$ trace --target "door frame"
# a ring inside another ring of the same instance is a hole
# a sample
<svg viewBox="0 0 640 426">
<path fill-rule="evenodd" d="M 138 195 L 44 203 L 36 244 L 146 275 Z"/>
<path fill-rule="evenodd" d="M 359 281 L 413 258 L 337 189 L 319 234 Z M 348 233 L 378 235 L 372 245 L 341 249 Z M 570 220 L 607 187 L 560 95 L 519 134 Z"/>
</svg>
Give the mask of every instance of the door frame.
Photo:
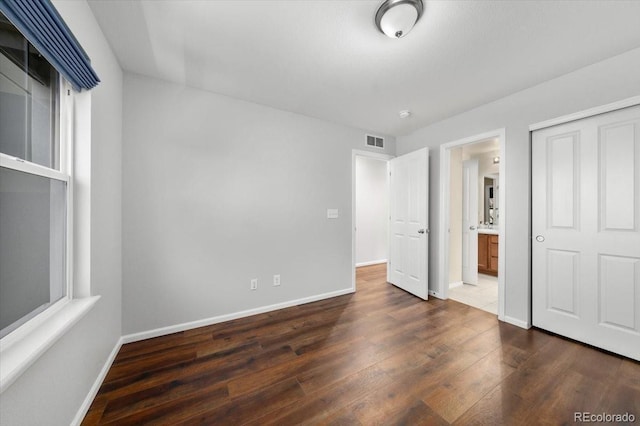
<svg viewBox="0 0 640 426">
<path fill-rule="evenodd" d="M 352 149 L 352 182 L 351 195 L 352 193 L 351 202 L 352 207 L 351 222 L 351 229 L 352 251 L 351 261 L 352 265 L 352 284 L 351 288 L 354 293 L 356 290 L 356 158 L 361 157 L 385 161 L 388 165 L 388 161 L 396 157 L 388 154 L 379 153 L 357 149 Z M 387 173 L 387 185 L 389 185 L 389 177 Z"/>
<path fill-rule="evenodd" d="M 499 200 L 498 205 L 500 217 L 498 226 L 499 234 L 498 289 L 498 319 L 504 322 L 505 314 L 505 262 L 506 250 L 505 225 L 507 217 L 506 212 L 506 143 L 506 131 L 505 127 L 453 141 L 440 145 L 440 201 L 439 234 L 438 249 L 440 253 L 438 265 L 439 273 L 438 281 L 439 294 L 433 294 L 443 299 L 449 299 L 449 257 L 450 199 L 448 195 L 450 191 L 450 173 L 451 149 L 456 148 L 490 139 L 497 138 L 499 142 L 500 152 L 499 175 Z"/>
</svg>

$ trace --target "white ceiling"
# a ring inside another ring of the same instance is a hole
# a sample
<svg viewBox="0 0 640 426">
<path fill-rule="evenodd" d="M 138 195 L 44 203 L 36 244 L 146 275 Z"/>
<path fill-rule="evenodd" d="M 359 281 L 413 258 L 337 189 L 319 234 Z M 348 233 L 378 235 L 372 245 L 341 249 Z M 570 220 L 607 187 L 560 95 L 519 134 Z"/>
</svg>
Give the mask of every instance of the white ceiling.
<svg viewBox="0 0 640 426">
<path fill-rule="evenodd" d="M 378 32 L 373 21 L 380 0 L 232 0 L 192 1 L 186 0 L 136 1 L 90 0 L 90 6 L 118 58 L 123 69 L 302 114 L 390 135 L 403 135 L 434 122 L 640 46 L 640 1 L 425 1 L 425 13 L 412 32 L 402 39 L 390 39 Z M 411 118 L 400 119 L 397 112 L 404 109 L 412 110 Z"/>
</svg>

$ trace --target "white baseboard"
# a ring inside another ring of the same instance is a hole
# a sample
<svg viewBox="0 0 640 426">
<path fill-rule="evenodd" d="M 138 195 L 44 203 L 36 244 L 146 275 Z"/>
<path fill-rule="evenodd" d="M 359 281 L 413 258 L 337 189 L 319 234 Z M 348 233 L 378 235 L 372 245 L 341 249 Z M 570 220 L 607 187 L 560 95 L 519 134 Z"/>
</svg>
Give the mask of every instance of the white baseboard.
<svg viewBox="0 0 640 426">
<path fill-rule="evenodd" d="M 530 325 L 527 321 L 523 321 L 512 317 L 506 316 L 504 316 L 503 321 L 510 324 L 517 326 L 524 329 L 528 329 L 531 328 L 531 323 Z"/>
<path fill-rule="evenodd" d="M 122 336 L 122 344 L 130 343 L 138 341 L 170 334 L 232 320 L 281 309 L 317 301 L 339 296 L 355 292 L 353 288 L 346 289 L 322 294 L 309 297 L 243 311 L 218 316 L 190 322 L 174 325 L 126 335 Z"/>
<path fill-rule="evenodd" d="M 117 342 L 107 359 L 95 381 L 77 413 L 71 423 L 72 426 L 80 425 L 86 415 L 104 380 L 116 357 L 123 343 L 123 338 L 121 337 Z"/>
<path fill-rule="evenodd" d="M 456 281 L 458 282 L 453 282 L 449 283 L 449 289 L 456 288 L 454 287 L 459 287 L 463 285 L 463 281 Z"/>
<path fill-rule="evenodd" d="M 387 263 L 387 259 L 382 259 L 378 260 L 371 261 L 356 263 L 355 265 L 356 267 L 367 266 L 375 265 L 385 263 Z"/>
</svg>

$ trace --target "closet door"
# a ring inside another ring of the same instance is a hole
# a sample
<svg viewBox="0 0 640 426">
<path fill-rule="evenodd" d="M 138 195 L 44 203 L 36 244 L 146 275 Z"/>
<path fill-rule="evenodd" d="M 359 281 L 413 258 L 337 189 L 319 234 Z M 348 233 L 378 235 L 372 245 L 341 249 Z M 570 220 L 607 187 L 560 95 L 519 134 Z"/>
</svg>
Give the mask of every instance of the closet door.
<svg viewBox="0 0 640 426">
<path fill-rule="evenodd" d="M 532 325 L 636 359 L 640 361 L 640 105 L 535 131 L 532 135 L 532 280 Z"/>
</svg>

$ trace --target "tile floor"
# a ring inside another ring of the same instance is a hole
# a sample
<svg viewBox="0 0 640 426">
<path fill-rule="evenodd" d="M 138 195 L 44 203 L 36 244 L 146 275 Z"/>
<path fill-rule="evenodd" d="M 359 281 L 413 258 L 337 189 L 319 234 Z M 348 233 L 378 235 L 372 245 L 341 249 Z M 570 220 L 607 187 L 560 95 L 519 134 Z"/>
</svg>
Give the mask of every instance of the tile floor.
<svg viewBox="0 0 640 426">
<path fill-rule="evenodd" d="M 467 284 L 449 289 L 449 297 L 454 300 L 483 310 L 497 315 L 498 307 L 498 281 L 497 277 L 483 274 L 478 274 L 478 285 L 476 286 Z"/>
</svg>

